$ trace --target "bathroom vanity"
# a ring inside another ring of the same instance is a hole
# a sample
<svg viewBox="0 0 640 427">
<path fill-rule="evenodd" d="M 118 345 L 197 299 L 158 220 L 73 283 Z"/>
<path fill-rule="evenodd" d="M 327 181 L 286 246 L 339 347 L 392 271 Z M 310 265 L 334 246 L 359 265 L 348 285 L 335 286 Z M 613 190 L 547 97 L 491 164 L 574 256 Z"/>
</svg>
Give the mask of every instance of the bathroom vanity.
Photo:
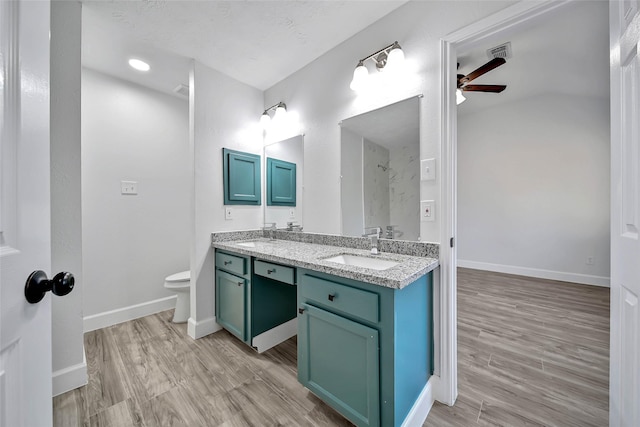
<svg viewBox="0 0 640 427">
<path fill-rule="evenodd" d="M 365 239 L 277 231 L 278 236 L 302 241 L 283 239 L 269 240 L 260 235 L 223 233 L 212 236 L 215 250 L 216 314 L 218 323 L 247 344 L 261 351 L 298 334 L 298 379 L 304 386 L 358 426 L 400 426 L 419 397 L 433 371 L 433 348 L 432 271 L 438 264 L 436 251 L 413 241 L 414 248 L 432 253 L 434 257 L 385 252 L 374 256 L 366 249 L 359 249 L 369 242 Z M 402 241 L 392 243 L 396 250 L 401 249 Z"/>
</svg>

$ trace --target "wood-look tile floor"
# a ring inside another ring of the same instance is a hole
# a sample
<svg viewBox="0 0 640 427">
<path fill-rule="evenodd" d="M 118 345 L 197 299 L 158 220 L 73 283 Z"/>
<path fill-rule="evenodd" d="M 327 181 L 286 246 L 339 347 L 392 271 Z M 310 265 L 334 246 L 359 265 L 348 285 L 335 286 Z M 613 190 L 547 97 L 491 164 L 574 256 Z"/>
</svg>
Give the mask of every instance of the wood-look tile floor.
<svg viewBox="0 0 640 427">
<path fill-rule="evenodd" d="M 580 426 L 608 426 L 609 324 L 609 289 L 605 288 L 466 269 L 458 269 L 458 378 L 459 396 L 453 407 L 435 403 L 424 426 L 438 427 L 457 426 Z"/>
<path fill-rule="evenodd" d="M 87 385 L 54 398 L 54 426 L 110 426 L 117 427 L 140 426 L 152 427 L 187 426 L 352 426 L 346 420 L 297 382 L 296 337 L 262 354 L 258 354 L 229 333 L 223 330 L 196 341 L 187 336 L 186 324 L 171 324 L 173 311 L 167 311 L 85 334 L 85 347 L 89 377 Z"/>
<path fill-rule="evenodd" d="M 608 416 L 609 289 L 461 269 L 458 276 L 458 312 L 459 396 L 453 408 L 436 403 L 424 425 L 437 427 L 482 425 L 521 426 L 607 426 Z M 351 426 L 348 422 L 298 383 L 296 371 L 296 338 L 291 339 L 260 355 L 223 330 L 195 341 L 186 335 L 186 326 L 171 323 L 172 312 L 168 311 L 85 334 L 89 384 L 54 398 L 54 426 L 330 426 Z"/>
</svg>

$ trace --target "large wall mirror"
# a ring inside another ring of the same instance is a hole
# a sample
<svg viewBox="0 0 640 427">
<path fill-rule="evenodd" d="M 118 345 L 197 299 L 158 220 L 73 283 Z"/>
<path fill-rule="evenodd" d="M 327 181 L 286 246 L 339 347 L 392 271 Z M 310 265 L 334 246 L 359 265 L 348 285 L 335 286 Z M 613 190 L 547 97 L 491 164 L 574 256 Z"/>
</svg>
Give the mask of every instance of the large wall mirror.
<svg viewBox="0 0 640 427">
<path fill-rule="evenodd" d="M 420 131 L 419 120 L 420 98 L 416 96 L 382 108 L 343 120 L 340 124 L 341 128 L 341 200 L 342 234 L 348 236 L 360 236 L 370 233 L 373 228 L 380 227 L 382 231 L 381 237 L 405 240 L 420 240 L 420 224 L 419 220 L 420 202 Z"/>
<path fill-rule="evenodd" d="M 288 223 L 292 222 L 296 225 L 302 227 L 303 173 L 303 159 L 304 155 L 302 135 L 271 143 L 264 147 L 264 166 L 265 176 L 263 181 L 265 186 L 264 223 L 275 223 L 278 229 L 286 228 Z"/>
</svg>

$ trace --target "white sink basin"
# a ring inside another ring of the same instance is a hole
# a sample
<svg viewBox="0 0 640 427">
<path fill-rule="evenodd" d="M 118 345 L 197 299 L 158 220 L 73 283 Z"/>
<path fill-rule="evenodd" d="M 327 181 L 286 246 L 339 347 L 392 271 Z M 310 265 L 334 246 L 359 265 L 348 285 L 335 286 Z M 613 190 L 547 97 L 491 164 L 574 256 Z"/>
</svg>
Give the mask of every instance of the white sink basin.
<svg viewBox="0 0 640 427">
<path fill-rule="evenodd" d="M 236 243 L 236 245 L 246 247 L 253 248 L 270 245 L 275 242 L 263 241 L 248 241 L 246 242 L 240 242 Z"/>
<path fill-rule="evenodd" d="M 400 262 L 393 261 L 370 257 L 346 254 L 341 254 L 341 255 L 325 258 L 324 261 L 366 268 L 382 271 L 398 265 Z"/>
</svg>

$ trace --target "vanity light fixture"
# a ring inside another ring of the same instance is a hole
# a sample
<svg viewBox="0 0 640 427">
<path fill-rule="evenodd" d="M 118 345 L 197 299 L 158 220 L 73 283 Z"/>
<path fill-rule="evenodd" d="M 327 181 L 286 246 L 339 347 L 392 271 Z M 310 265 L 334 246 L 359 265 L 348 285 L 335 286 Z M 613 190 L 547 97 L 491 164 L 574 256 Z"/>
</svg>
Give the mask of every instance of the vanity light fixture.
<svg viewBox="0 0 640 427">
<path fill-rule="evenodd" d="M 456 89 L 456 104 L 458 105 L 464 102 L 466 99 L 463 94 L 461 89 L 457 88 L 459 89 Z"/>
<path fill-rule="evenodd" d="M 147 63 L 139 59 L 133 58 L 128 60 L 128 62 L 131 67 L 139 71 L 141 71 L 146 72 L 150 70 L 150 65 Z"/>
<path fill-rule="evenodd" d="M 269 114 L 270 111 L 275 111 L 273 119 L 275 121 L 279 121 L 283 119 L 287 114 L 286 105 L 284 102 L 280 102 L 266 109 L 263 113 L 260 119 L 260 124 L 263 130 L 266 130 L 269 126 L 272 120 Z"/>
<path fill-rule="evenodd" d="M 354 71 L 353 78 L 349 87 L 354 91 L 358 91 L 365 87 L 368 79 L 368 68 L 364 65 L 366 61 L 372 59 L 374 62 L 378 71 L 398 71 L 401 67 L 404 60 L 404 53 L 398 42 L 396 40 L 394 43 L 358 61 L 358 63 Z"/>
</svg>

